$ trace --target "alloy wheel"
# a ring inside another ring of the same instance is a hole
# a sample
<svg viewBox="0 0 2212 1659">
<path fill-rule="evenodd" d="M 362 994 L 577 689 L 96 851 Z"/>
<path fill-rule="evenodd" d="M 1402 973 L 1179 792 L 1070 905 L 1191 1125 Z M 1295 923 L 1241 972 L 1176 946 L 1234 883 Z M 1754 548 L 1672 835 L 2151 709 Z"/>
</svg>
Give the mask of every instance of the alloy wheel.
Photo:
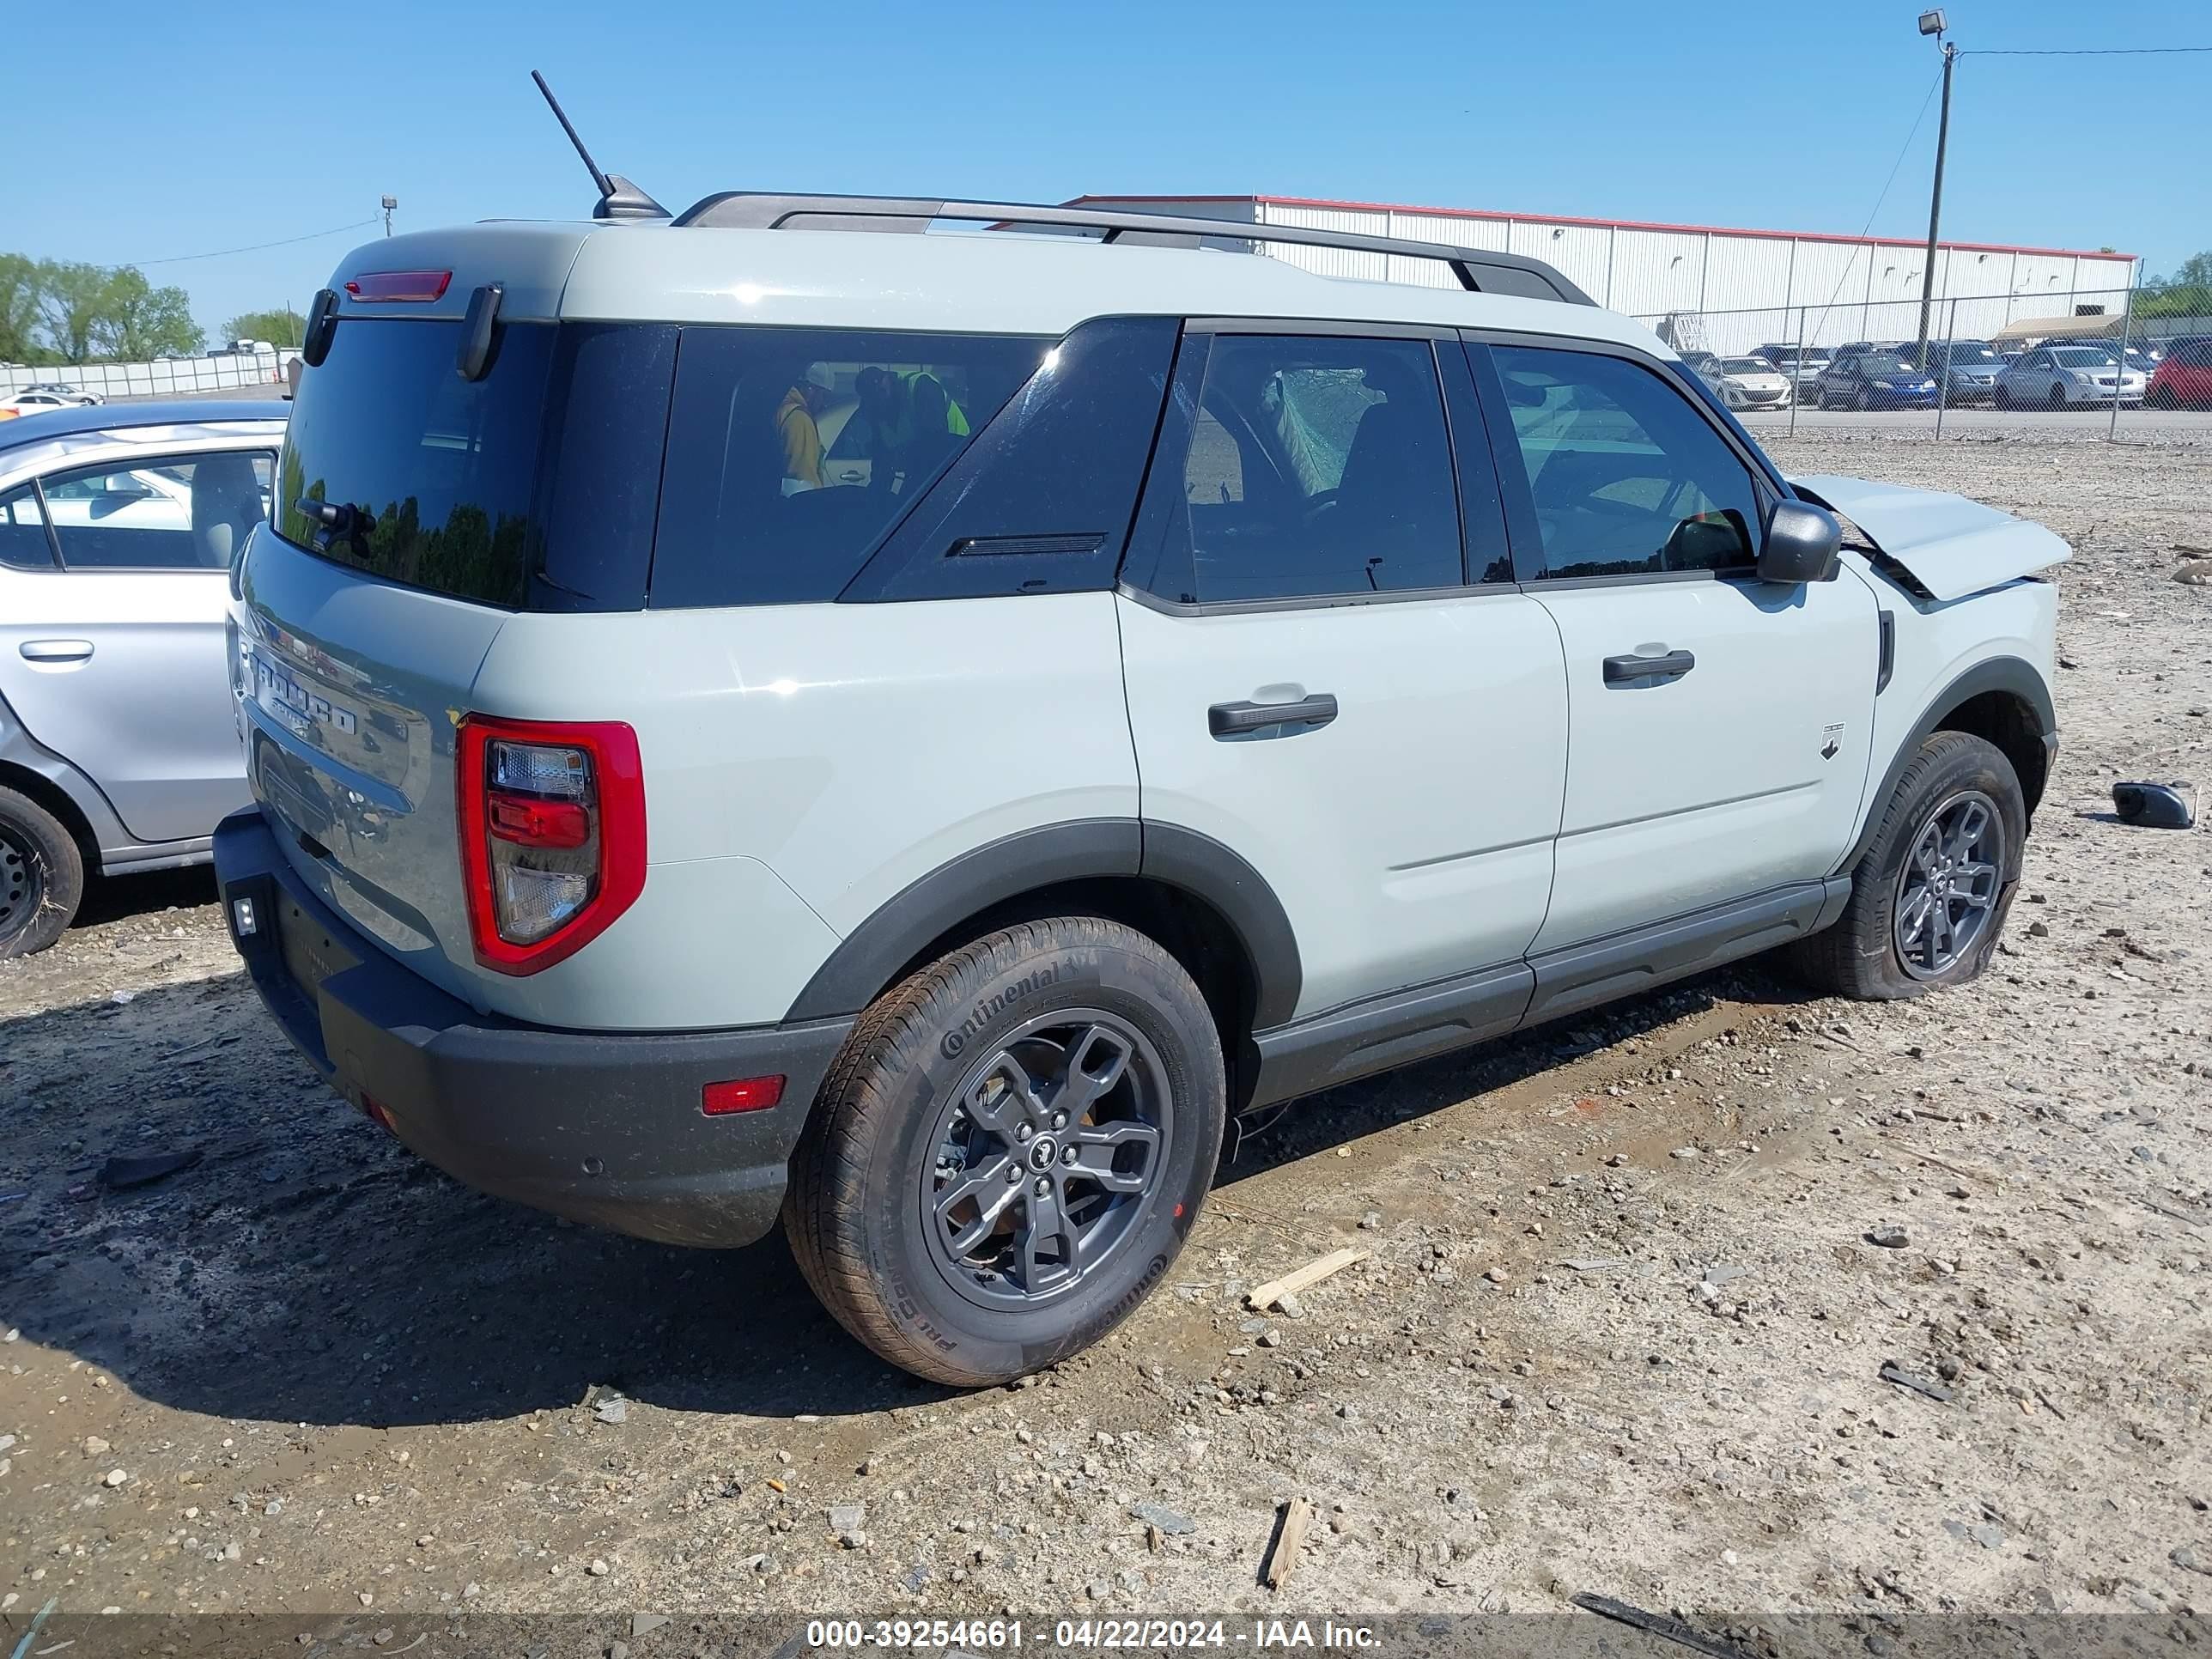
<svg viewBox="0 0 2212 1659">
<path fill-rule="evenodd" d="M 935 1266 L 960 1296 L 987 1308 L 1020 1310 L 1064 1294 L 1113 1260 L 1152 1206 L 1166 1162 L 1174 1112 L 1164 1066 L 1149 1039 L 1122 1017 L 1095 1007 L 1054 1010 L 1026 1022 L 968 1073 L 944 1104 L 926 1144 L 933 1150 L 920 1182 L 921 1218 Z"/>
<path fill-rule="evenodd" d="M 1993 799 L 1979 790 L 1966 790 L 1947 799 L 1930 813 L 1915 836 L 1897 880 L 1892 933 L 1900 963 L 1910 976 L 1925 981 L 1940 976 L 1975 949 L 1991 924 L 2002 884 L 2005 855 L 2003 819 Z"/>
</svg>

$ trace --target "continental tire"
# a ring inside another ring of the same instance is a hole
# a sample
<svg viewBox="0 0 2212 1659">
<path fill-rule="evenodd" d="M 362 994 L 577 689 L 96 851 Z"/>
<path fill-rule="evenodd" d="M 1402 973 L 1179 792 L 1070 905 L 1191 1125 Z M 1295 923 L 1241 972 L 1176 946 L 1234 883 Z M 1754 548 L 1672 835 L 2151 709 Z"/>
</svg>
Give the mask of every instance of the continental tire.
<svg viewBox="0 0 2212 1659">
<path fill-rule="evenodd" d="M 1220 1042 L 1206 1000 L 1181 965 L 1153 940 L 1114 921 L 1067 916 L 1010 927 L 957 949 L 913 974 L 866 1010 L 833 1067 L 794 1158 L 783 1219 L 797 1263 L 820 1299 L 847 1331 L 885 1359 L 923 1377 L 961 1387 L 999 1383 L 1054 1363 L 1097 1341 L 1136 1307 L 1168 1272 L 1210 1186 L 1224 1123 L 1226 1097 Z"/>
<path fill-rule="evenodd" d="M 0 787 L 0 958 L 27 955 L 46 949 L 58 940 L 74 917 L 82 897 L 84 874 L 81 853 L 68 830 L 40 805 L 15 791 Z"/>
<path fill-rule="evenodd" d="M 1900 999 L 1965 982 L 1980 974 L 1996 949 L 2020 876 L 2027 814 L 2017 775 L 2003 754 L 1985 739 L 1963 733 L 1939 731 L 1920 746 L 1887 803 L 1874 837 L 1853 872 L 1853 896 L 1837 923 L 1793 950 L 1793 965 L 1820 991 L 1867 1000 Z"/>
</svg>

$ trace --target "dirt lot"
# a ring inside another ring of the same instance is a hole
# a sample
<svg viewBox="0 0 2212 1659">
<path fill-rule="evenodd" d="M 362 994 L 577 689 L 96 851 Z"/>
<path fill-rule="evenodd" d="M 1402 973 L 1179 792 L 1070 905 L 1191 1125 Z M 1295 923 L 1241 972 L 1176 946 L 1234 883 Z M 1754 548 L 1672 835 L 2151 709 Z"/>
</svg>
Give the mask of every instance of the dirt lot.
<svg viewBox="0 0 2212 1659">
<path fill-rule="evenodd" d="M 2148 1612 L 2185 1621 L 2212 1599 L 2212 872 L 2203 836 L 2126 829 L 2109 816 L 2115 777 L 2203 775 L 2212 725 L 2212 589 L 2173 582 L 2177 544 L 2212 544 L 2212 448 L 1821 437 L 1776 447 L 1786 466 L 1959 488 L 2052 524 L 2079 551 L 2062 576 L 2062 750 L 2003 954 L 1966 992 L 1880 1007 L 1807 999 L 1759 965 L 1303 1103 L 1238 1146 L 1180 1265 L 1145 1309 L 1100 1349 L 1023 1388 L 952 1396 L 887 1372 L 815 1310 L 778 1242 L 729 1255 L 687 1254 L 575 1229 L 470 1193 L 416 1161 L 324 1092 L 264 1019 L 228 950 L 203 877 L 131 885 L 48 955 L 0 970 L 0 1632 L 55 1596 L 64 1612 L 577 1610 L 627 1621 L 634 1612 L 1356 1609 L 1562 1611 L 1583 1589 L 1653 1608 L 1832 1611 L 1869 1622 L 1928 1610 Z M 1299 1319 L 1251 1316 L 1243 1289 L 1343 1243 L 1373 1255 L 1306 1294 Z M 1279 1500 L 1299 1494 L 1318 1511 L 1287 1587 L 1257 1583 Z M 193 1152 L 193 1166 L 126 1192 L 100 1179 L 111 1156 Z M 1888 1360 L 1948 1400 L 1881 1381 Z"/>
</svg>

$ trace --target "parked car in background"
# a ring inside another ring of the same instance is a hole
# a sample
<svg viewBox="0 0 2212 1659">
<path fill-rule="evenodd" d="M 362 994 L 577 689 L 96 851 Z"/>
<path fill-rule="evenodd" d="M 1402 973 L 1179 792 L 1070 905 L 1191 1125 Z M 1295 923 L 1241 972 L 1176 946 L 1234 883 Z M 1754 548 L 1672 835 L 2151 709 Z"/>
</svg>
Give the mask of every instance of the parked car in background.
<svg viewBox="0 0 2212 1659">
<path fill-rule="evenodd" d="M 1788 408 L 1791 402 L 1793 381 L 1765 358 L 1756 356 L 1717 358 L 1697 371 L 1711 385 L 1729 409 L 1738 411 Z"/>
<path fill-rule="evenodd" d="M 1986 340 L 1957 339 L 1909 343 L 1898 354 L 1910 366 L 1938 380 L 1944 401 L 1952 405 L 1992 402 L 1996 380 L 2003 366 L 1996 350 Z"/>
<path fill-rule="evenodd" d="M 2186 408 L 2191 409 L 2212 408 L 2212 336 L 2179 337 L 2166 342 L 2163 357 L 2148 384 L 2145 400 L 2152 406 L 2162 409 Z"/>
<path fill-rule="evenodd" d="M 2071 343 L 2036 347 L 1997 377 L 1994 395 L 1996 407 L 2045 406 L 2056 409 L 2083 404 L 2136 404 L 2144 398 L 2148 377 L 2138 369 L 2123 369 L 2112 352 L 2101 345 Z"/>
<path fill-rule="evenodd" d="M 2125 367 L 2148 377 L 2154 373 L 2160 359 L 2160 351 L 2147 343 L 2130 343 L 2124 347 L 2113 342 L 2099 342 L 2105 349 L 2121 357 Z"/>
<path fill-rule="evenodd" d="M 106 398 L 100 394 L 88 392 L 64 383 L 50 382 L 27 385 L 20 389 L 21 392 L 48 394 L 78 406 L 92 406 L 102 404 Z"/>
<path fill-rule="evenodd" d="M 267 520 L 285 404 L 188 401 L 57 411 L 0 428 L 0 958 L 42 949 L 59 936 L 77 908 L 88 869 L 110 874 L 205 861 L 215 823 L 246 799 L 224 629 L 232 563 L 252 526 Z"/>
<path fill-rule="evenodd" d="M 1867 345 L 1844 348 L 1815 383 L 1815 404 L 1821 410 L 1844 406 L 1861 410 L 1934 408 L 1937 401 L 1937 383 L 1893 351 Z"/>
<path fill-rule="evenodd" d="M 26 389 L 0 401 L 0 419 L 8 419 L 49 411 L 71 410 L 85 406 L 50 392 Z"/>
<path fill-rule="evenodd" d="M 1758 346 L 1752 355 L 1765 359 L 1792 381 L 1793 393 L 1800 401 L 1811 396 L 1819 375 L 1832 362 L 1832 354 L 1826 349 L 1810 346 L 1803 347 L 1779 343 L 1771 343 Z"/>
<path fill-rule="evenodd" d="M 1679 358 L 1688 369 L 1702 376 L 1708 367 L 1718 360 L 1718 354 L 1700 349 L 1684 349 L 1678 351 Z"/>
</svg>

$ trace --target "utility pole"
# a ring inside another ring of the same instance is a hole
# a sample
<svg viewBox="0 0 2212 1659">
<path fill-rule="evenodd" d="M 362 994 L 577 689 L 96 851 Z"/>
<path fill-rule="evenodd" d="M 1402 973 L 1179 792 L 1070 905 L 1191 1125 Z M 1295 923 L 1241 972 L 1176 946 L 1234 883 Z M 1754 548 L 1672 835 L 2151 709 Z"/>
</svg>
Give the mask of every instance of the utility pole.
<svg viewBox="0 0 2212 1659">
<path fill-rule="evenodd" d="M 384 233 L 386 239 L 392 235 L 392 216 L 398 205 L 397 198 L 389 193 L 381 197 L 381 209 L 384 219 Z M 1948 70 L 1947 72 L 1946 108 L 1948 112 Z"/>
<path fill-rule="evenodd" d="M 1948 25 L 1944 12 L 1939 9 L 1922 13 L 1917 20 L 1920 34 L 1936 37 L 1942 52 L 1942 101 L 1918 324 L 1918 349 L 1916 359 L 1923 372 L 1928 372 L 1927 347 L 1936 267 L 1955 47 L 1943 38 Z M 1948 381 L 1948 361 L 1944 378 Z"/>
</svg>

